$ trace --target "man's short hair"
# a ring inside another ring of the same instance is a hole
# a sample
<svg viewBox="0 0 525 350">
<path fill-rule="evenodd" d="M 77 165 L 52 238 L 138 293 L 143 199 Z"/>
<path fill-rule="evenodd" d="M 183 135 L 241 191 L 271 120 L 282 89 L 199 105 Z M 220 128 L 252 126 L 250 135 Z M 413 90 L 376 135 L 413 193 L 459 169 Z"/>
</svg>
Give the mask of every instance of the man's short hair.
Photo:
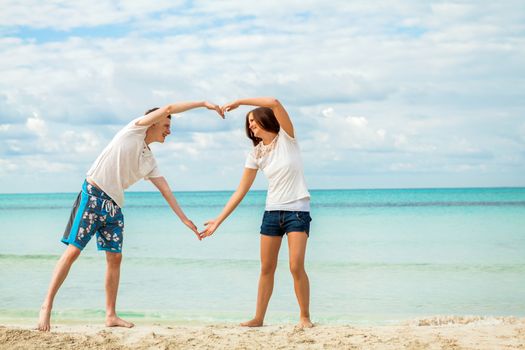
<svg viewBox="0 0 525 350">
<path fill-rule="evenodd" d="M 153 108 L 152 108 L 148 110 L 143 114 L 146 115 L 154 111 L 160 109 L 157 107 Z M 170 119 L 171 119 L 171 115 L 166 116 Z"/>
</svg>

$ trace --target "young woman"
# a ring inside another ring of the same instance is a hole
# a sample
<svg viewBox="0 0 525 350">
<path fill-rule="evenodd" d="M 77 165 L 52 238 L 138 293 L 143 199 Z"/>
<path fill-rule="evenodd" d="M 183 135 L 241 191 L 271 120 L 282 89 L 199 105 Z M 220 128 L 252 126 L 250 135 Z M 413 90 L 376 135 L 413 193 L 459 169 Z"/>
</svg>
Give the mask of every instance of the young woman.
<svg viewBox="0 0 525 350">
<path fill-rule="evenodd" d="M 289 264 L 294 281 L 294 287 L 300 310 L 300 327 L 312 327 L 309 311 L 309 280 L 304 268 L 304 261 L 311 218 L 309 214 L 310 195 L 305 183 L 300 152 L 290 117 L 279 101 L 273 98 L 250 98 L 238 100 L 223 106 L 223 112 L 231 111 L 242 105 L 259 106 L 246 115 L 246 133 L 255 146 L 248 156 L 240 184 L 217 218 L 206 223 L 206 229 L 201 234 L 202 238 L 212 235 L 219 226 L 234 210 L 249 190 L 255 179 L 258 169 L 262 170 L 269 182 L 266 205 L 261 227 L 260 245 L 261 271 L 259 281 L 256 311 L 254 319 L 241 323 L 242 326 L 255 327 L 262 326 L 267 308 L 273 289 L 275 272 L 283 234 L 288 234 Z"/>
</svg>

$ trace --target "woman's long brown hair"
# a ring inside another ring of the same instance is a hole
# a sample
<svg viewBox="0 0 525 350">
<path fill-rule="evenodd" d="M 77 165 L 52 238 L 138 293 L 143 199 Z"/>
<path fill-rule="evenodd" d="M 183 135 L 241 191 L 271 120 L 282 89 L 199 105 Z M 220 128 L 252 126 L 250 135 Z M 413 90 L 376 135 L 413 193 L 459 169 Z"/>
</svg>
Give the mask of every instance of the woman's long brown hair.
<svg viewBox="0 0 525 350">
<path fill-rule="evenodd" d="M 260 127 L 266 131 L 278 134 L 280 129 L 280 126 L 271 108 L 265 107 L 258 107 L 247 113 L 246 118 L 245 128 L 246 132 L 248 138 L 252 140 L 254 146 L 256 146 L 262 139 L 255 137 L 252 131 L 249 127 L 249 118 L 250 114 Z"/>
</svg>

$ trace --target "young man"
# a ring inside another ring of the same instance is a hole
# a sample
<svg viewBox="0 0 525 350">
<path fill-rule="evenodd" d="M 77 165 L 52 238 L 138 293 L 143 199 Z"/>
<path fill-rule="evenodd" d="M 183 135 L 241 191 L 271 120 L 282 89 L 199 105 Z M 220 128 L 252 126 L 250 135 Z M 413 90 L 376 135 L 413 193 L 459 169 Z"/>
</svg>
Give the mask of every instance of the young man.
<svg viewBox="0 0 525 350">
<path fill-rule="evenodd" d="M 106 326 L 134 327 L 133 323 L 120 319 L 116 313 L 116 300 L 119 283 L 124 221 L 121 209 L 124 203 L 124 190 L 142 178 L 149 180 L 155 185 L 180 220 L 194 232 L 197 237 L 201 239 L 198 230 L 192 221 L 188 219 L 179 206 L 165 178 L 160 175 L 153 155 L 148 145 L 153 142 L 163 143 L 166 137 L 170 134 L 171 114 L 183 112 L 194 108 L 203 107 L 216 111 L 224 119 L 224 114 L 219 106 L 206 102 L 185 102 L 172 104 L 159 108 L 154 108 L 141 117 L 134 120 L 117 133 L 113 139 L 98 157 L 90 169 L 72 210 L 71 216 L 62 240 L 68 246 L 56 265 L 46 297 L 40 311 L 38 329 L 42 331 L 50 331 L 50 316 L 55 296 L 66 277 L 72 265 L 92 236 L 96 234 L 98 250 L 104 250 L 106 254 L 107 268 L 105 281 L 106 297 Z"/>
</svg>

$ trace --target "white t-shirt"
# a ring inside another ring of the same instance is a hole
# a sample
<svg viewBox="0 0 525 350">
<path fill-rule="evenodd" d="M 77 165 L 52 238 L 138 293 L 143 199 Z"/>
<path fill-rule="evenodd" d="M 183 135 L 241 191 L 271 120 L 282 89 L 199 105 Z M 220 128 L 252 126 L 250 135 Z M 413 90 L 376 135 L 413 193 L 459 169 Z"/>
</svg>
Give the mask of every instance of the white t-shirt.
<svg viewBox="0 0 525 350">
<path fill-rule="evenodd" d="M 310 195 L 307 188 L 304 176 L 303 167 L 300 151 L 297 141 L 286 133 L 282 127 L 274 140 L 267 153 L 261 150 L 265 147 L 260 143 L 248 154 L 245 165 L 246 168 L 255 169 L 261 169 L 267 178 L 269 183 L 266 201 L 266 210 L 285 210 L 294 211 L 299 210 L 306 211 L 305 201 L 309 201 Z"/>
<path fill-rule="evenodd" d="M 148 179 L 154 177 L 161 177 L 153 154 L 145 142 L 146 131 L 149 126 L 138 126 L 134 124 L 143 117 L 140 117 L 135 119 L 118 132 L 112 140 L 106 147 L 95 161 L 87 173 L 87 177 L 91 179 L 106 193 L 114 200 L 119 207 L 123 207 L 124 201 L 124 190 L 141 179 Z"/>
</svg>

